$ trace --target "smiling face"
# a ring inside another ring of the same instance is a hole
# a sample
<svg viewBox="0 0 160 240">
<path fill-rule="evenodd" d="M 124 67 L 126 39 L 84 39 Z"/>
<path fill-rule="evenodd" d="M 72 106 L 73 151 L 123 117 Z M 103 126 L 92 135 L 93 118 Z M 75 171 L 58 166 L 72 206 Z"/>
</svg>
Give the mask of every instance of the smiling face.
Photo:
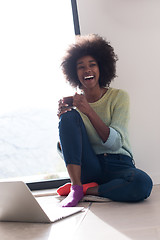
<svg viewBox="0 0 160 240">
<path fill-rule="evenodd" d="M 97 61 L 91 56 L 85 56 L 77 60 L 77 73 L 79 81 L 81 82 L 82 88 L 83 89 L 87 88 L 87 89 L 91 88 L 95 88 L 95 87 L 99 86 L 99 75 L 100 77 L 99 67 Z"/>
</svg>

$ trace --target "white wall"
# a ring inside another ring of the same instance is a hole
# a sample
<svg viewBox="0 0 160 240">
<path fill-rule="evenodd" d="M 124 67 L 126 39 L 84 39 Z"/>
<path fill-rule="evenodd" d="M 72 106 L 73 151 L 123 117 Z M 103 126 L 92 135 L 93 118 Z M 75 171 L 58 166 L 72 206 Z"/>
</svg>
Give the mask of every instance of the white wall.
<svg viewBox="0 0 160 240">
<path fill-rule="evenodd" d="M 107 38 L 115 49 L 115 52 L 118 54 L 119 60 L 117 64 L 117 72 L 118 78 L 114 79 L 113 87 L 120 88 L 127 90 L 130 96 L 131 106 L 130 136 L 133 152 L 137 167 L 142 169 L 149 173 L 153 179 L 154 184 L 160 183 L 160 127 L 160 58 L 160 0 L 85 0 L 77 0 L 81 34 L 82 35 L 90 33 L 97 33 Z"/>
</svg>

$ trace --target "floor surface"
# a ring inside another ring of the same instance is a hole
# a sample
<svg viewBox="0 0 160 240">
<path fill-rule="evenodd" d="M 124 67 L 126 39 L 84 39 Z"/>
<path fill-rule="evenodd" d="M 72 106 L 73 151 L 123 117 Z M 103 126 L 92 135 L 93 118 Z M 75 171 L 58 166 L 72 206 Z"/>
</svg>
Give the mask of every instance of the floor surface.
<svg viewBox="0 0 160 240">
<path fill-rule="evenodd" d="M 136 240 L 156 240 L 160 239 L 160 185 L 156 185 L 153 189 L 152 193 L 149 199 L 139 203 L 119 203 L 110 201 L 106 202 L 82 202 L 78 205 L 84 207 L 85 211 L 52 224 L 27 223 L 5 222 L 0 222 L 0 239 L 5 240 L 54 240 L 63 239 L 86 240 L 90 239 L 95 240 L 127 240 L 131 239 Z M 53 199 L 53 204 L 59 202 L 61 199 L 55 195 L 53 190 L 37 191 L 35 194 L 53 195 L 54 196 L 43 197 L 44 200 L 48 198 Z"/>
</svg>

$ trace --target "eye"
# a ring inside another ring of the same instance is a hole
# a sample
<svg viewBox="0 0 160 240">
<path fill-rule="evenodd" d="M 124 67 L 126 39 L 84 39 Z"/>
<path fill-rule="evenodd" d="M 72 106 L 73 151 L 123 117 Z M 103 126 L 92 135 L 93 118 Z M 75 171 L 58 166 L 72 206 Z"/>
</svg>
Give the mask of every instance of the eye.
<svg viewBox="0 0 160 240">
<path fill-rule="evenodd" d="M 92 63 L 91 62 L 90 67 L 94 67 L 98 65 L 96 63 Z"/>
<path fill-rule="evenodd" d="M 81 65 L 77 67 L 77 70 L 80 70 L 84 68 L 84 67 L 85 66 Z"/>
</svg>

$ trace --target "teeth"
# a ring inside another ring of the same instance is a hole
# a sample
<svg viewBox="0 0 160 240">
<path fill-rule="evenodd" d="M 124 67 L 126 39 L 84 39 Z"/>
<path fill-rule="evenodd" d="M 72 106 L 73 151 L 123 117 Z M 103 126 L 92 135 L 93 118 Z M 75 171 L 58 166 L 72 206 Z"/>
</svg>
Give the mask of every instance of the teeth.
<svg viewBox="0 0 160 240">
<path fill-rule="evenodd" d="M 92 76 L 87 76 L 83 78 L 86 80 L 93 78 L 95 77 L 91 75 Z"/>
</svg>

